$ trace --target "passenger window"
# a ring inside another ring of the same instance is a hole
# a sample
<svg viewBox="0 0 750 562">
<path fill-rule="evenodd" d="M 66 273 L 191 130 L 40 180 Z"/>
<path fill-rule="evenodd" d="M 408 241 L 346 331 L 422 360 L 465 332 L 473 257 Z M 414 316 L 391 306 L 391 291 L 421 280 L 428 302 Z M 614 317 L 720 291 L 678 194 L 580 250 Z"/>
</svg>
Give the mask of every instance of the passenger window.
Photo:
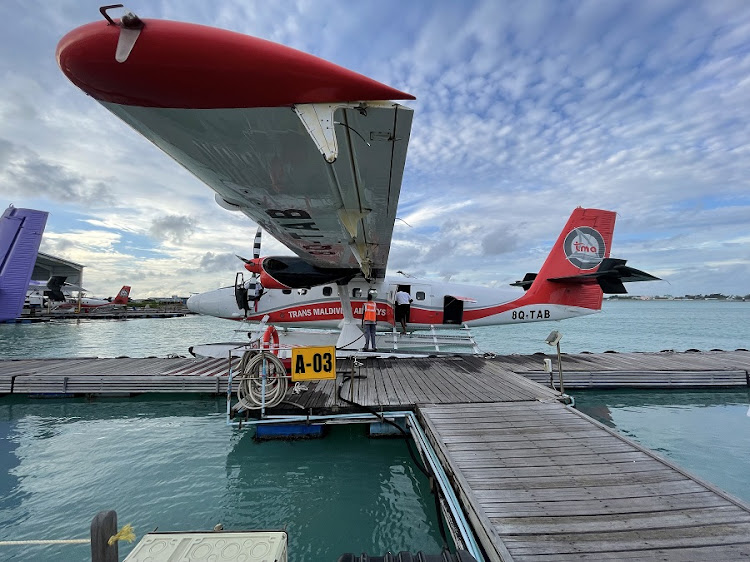
<svg viewBox="0 0 750 562">
<path fill-rule="evenodd" d="M 332 293 L 332 287 L 328 286 L 324 286 L 323 289 L 323 295 L 326 296 L 330 296 Z"/>
<path fill-rule="evenodd" d="M 417 291 L 416 294 L 416 300 L 425 300 L 425 293 L 421 291 Z"/>
<path fill-rule="evenodd" d="M 283 289 L 282 292 L 283 294 L 288 295 L 292 293 L 291 289 Z"/>
<path fill-rule="evenodd" d="M 352 297 L 357 298 L 361 297 L 362 295 L 362 289 L 360 288 L 354 288 L 352 291 Z"/>
</svg>

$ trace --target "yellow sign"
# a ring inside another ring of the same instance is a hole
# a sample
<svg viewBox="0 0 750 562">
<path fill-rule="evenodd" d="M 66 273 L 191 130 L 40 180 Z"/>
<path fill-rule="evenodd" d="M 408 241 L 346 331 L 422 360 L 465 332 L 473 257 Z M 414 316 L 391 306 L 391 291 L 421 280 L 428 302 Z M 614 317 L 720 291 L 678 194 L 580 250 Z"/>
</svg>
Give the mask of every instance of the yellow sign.
<svg viewBox="0 0 750 562">
<path fill-rule="evenodd" d="M 293 348 L 292 350 L 291 381 L 336 379 L 335 350 L 335 346 L 328 346 L 324 347 L 311 347 Z"/>
</svg>

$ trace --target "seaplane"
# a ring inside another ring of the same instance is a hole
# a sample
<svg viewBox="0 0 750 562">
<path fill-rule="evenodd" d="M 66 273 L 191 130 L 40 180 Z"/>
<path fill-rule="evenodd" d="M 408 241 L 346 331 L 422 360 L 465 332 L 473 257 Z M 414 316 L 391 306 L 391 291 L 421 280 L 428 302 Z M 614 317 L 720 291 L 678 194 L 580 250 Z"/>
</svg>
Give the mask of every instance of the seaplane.
<svg viewBox="0 0 750 562">
<path fill-rule="evenodd" d="M 121 288 L 116 297 L 105 299 L 90 297 L 83 297 L 79 291 L 79 298 L 68 298 L 63 302 L 57 305 L 54 310 L 59 311 L 67 311 L 71 309 L 80 309 L 81 312 L 101 311 L 114 308 L 120 308 L 128 304 L 131 287 L 126 285 Z"/>
<path fill-rule="evenodd" d="M 218 206 L 244 214 L 296 255 L 260 257 L 260 234 L 256 234 L 252 259 L 242 258 L 250 278 L 238 273 L 233 286 L 190 297 L 188 305 L 194 312 L 266 325 L 264 339 L 275 338 L 276 327 L 334 328 L 337 350 L 359 350 L 363 345 L 362 310 L 369 294 L 375 299 L 378 328 L 402 337 L 395 329 L 394 296 L 397 289 L 409 293 L 411 299 L 408 326 L 411 331 L 560 320 L 600 311 L 604 293 L 626 293 L 623 282 L 658 279 L 609 256 L 616 216 L 611 210 L 575 208 L 539 272 L 526 275 L 509 294 L 500 290 L 401 277 L 385 277 L 414 112 L 403 103 L 414 96 L 308 54 L 269 41 L 224 30 L 182 22 L 145 19 L 126 11 L 117 20 L 108 13 L 120 5 L 100 8 L 103 19 L 74 29 L 60 40 L 56 55 L 61 70 L 73 83 L 213 189 Z"/>
</svg>

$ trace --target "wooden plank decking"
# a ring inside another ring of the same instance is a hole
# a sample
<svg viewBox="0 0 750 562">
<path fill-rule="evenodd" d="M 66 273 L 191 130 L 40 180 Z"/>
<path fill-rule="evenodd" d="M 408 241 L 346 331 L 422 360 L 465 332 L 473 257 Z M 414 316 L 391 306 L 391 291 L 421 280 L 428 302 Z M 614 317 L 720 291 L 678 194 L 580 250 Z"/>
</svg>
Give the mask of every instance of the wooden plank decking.
<svg viewBox="0 0 750 562">
<path fill-rule="evenodd" d="M 750 352 L 742 350 L 734 351 L 636 353 L 563 354 L 562 361 L 565 389 L 594 388 L 664 388 L 701 386 L 710 387 L 750 386 Z M 549 384 L 549 374 L 543 372 L 541 366 L 545 357 L 553 359 L 553 379 L 558 386 L 557 359 L 555 355 L 500 356 L 496 359 L 503 367 L 542 384 Z"/>
<path fill-rule="evenodd" d="M 571 408 L 558 403 L 523 403 L 420 405 L 418 415 L 453 482 L 484 547 L 492 560 L 736 560 L 750 558 L 750 507 L 692 476 Z"/>
<path fill-rule="evenodd" d="M 525 398 L 535 385 L 519 381 L 514 373 L 548 386 L 549 375 L 543 371 L 543 358 L 553 358 L 553 378 L 557 386 L 557 358 L 552 355 L 509 355 L 489 359 L 465 356 L 407 360 L 383 358 L 365 360 L 361 372 L 368 377 L 354 384 L 358 398 L 370 406 L 410 407 L 416 403 L 442 402 L 503 401 Z M 161 392 L 225 393 L 229 362 L 225 359 L 163 358 L 56 359 L 0 360 L 0 394 L 57 393 L 110 394 Z M 578 354 L 563 356 L 563 370 L 566 389 L 588 388 L 705 386 L 747 386 L 750 380 L 750 351 L 677 353 Z M 336 382 L 307 383 L 311 396 L 303 398 L 307 407 L 323 408 L 341 406 L 336 397 Z M 339 361 L 343 370 L 351 370 L 350 361 Z"/>
</svg>

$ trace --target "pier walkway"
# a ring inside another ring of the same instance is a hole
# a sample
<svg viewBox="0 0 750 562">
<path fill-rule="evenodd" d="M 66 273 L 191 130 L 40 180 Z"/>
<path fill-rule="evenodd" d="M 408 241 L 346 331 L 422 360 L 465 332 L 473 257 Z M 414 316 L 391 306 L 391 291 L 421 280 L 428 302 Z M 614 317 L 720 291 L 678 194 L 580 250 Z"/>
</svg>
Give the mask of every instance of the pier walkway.
<svg viewBox="0 0 750 562">
<path fill-rule="evenodd" d="M 429 401 L 446 402 L 495 401 L 498 396 L 512 398 L 520 392 L 537 386 L 518 382 L 516 374 L 549 388 L 550 374 L 543 371 L 543 360 L 551 357 L 553 365 L 552 380 L 558 385 L 557 358 L 553 355 L 511 355 L 488 358 L 465 356 L 417 359 L 367 358 L 358 370 L 371 377 L 356 385 L 357 397 L 369 406 L 406 407 Z M 163 358 L 121 358 L 89 358 L 0 360 L 0 394 L 67 393 L 75 394 L 172 393 L 226 393 L 229 359 Z M 734 351 L 637 353 L 563 354 L 564 389 L 637 387 L 641 388 L 706 387 L 716 386 L 727 387 L 750 386 L 750 351 Z M 303 397 L 306 407 L 325 408 L 339 405 L 335 396 L 336 382 L 306 383 L 312 396 Z M 341 369 L 351 369 L 348 361 L 338 361 Z"/>
<path fill-rule="evenodd" d="M 301 407 L 309 415 L 356 412 L 358 408 L 339 397 L 383 411 L 413 410 L 438 456 L 489 560 L 729 560 L 750 559 L 750 507 L 561 402 L 559 393 L 548 386 L 549 374 L 543 371 L 543 355 L 487 358 L 472 356 L 403 359 L 379 358 L 340 361 L 338 381 L 305 382 L 306 390 L 285 397 L 296 406 L 283 405 L 269 413 L 299 415 Z M 0 394 L 132 394 L 150 392 L 226 393 L 229 359 L 144 358 L 146 359 L 41 359 L 0 361 Z M 580 376 L 583 386 L 598 384 L 625 386 L 746 386 L 750 352 L 740 350 L 732 352 L 632 354 L 576 354 L 562 357 L 567 389 L 573 376 Z"/>
<path fill-rule="evenodd" d="M 490 560 L 690 560 L 697 561 L 750 559 L 750 507 L 569 407 L 558 403 L 517 402 L 505 403 L 419 406 L 417 413 L 453 485 L 487 555 Z"/>
</svg>

